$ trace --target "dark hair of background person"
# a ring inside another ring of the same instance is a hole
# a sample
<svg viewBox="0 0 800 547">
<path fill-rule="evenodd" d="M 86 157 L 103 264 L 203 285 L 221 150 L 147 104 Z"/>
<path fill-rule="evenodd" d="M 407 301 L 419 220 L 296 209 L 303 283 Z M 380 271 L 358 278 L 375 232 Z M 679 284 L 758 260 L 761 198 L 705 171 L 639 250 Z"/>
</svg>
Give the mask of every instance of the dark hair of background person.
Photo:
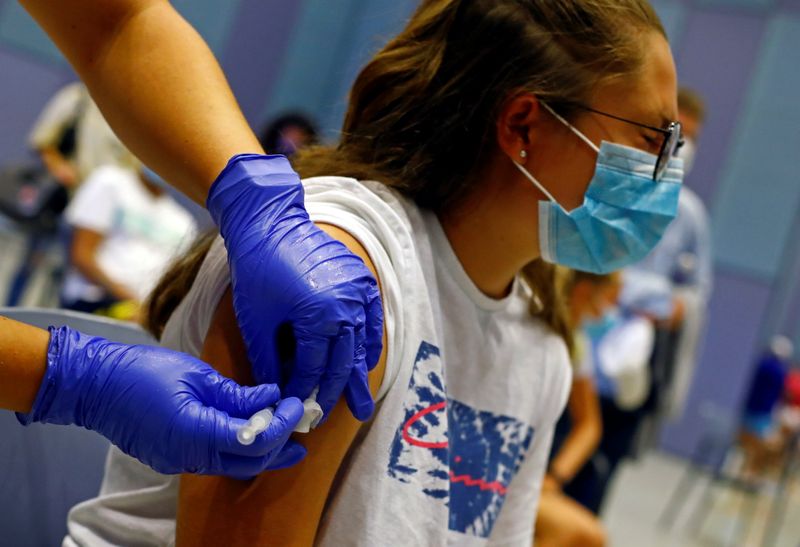
<svg viewBox="0 0 800 547">
<path fill-rule="evenodd" d="M 636 77 L 645 57 L 644 39 L 652 32 L 667 36 L 654 9 L 644 0 L 424 0 L 401 33 L 387 43 L 360 72 L 350 92 L 349 104 L 338 145 L 310 147 L 299 152 L 292 161 L 301 176 L 344 176 L 362 180 L 376 180 L 394 188 L 426 208 L 436 211 L 446 210 L 481 183 L 480 168 L 495 151 L 495 119 L 506 100 L 520 92 L 532 93 L 569 119 L 579 105 L 588 103 L 596 86 L 620 77 Z M 530 309 L 571 345 L 572 337 L 563 300 L 556 288 L 555 268 L 539 259 L 525 267 L 523 274 L 534 291 Z M 156 325 L 166 320 L 172 309 L 151 308 Z"/>
<path fill-rule="evenodd" d="M 304 114 L 297 112 L 291 112 L 282 115 L 267 123 L 259 136 L 259 140 L 264 150 L 268 153 L 276 153 L 290 155 L 296 152 L 295 148 L 289 149 L 285 140 L 284 135 L 289 128 L 295 128 L 300 130 L 305 136 L 305 142 L 301 145 L 309 146 L 318 144 L 318 132 L 315 125 L 309 117 Z"/>
</svg>

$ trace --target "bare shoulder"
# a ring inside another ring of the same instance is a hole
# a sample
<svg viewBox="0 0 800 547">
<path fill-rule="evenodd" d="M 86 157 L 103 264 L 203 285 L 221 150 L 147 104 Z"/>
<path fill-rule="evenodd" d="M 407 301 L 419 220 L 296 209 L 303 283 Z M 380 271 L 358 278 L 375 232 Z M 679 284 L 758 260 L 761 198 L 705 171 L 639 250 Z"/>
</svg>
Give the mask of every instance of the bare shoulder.
<svg viewBox="0 0 800 547">
<path fill-rule="evenodd" d="M 292 468 L 267 472 L 250 481 L 240 481 L 219 477 L 184 475 L 181 480 L 177 526 L 178 545 L 225 544 L 229 546 L 258 544 L 309 545 L 313 543 L 324 507 L 336 475 L 362 424 L 353 418 L 342 399 L 333 410 L 327 422 L 307 435 L 295 434 L 294 438 L 308 449 L 308 455 L 304 461 Z M 223 374 L 243 384 L 253 384 L 245 347 L 236 323 L 231 293 L 228 289 L 218 306 L 207 335 L 201 357 Z M 353 253 L 361 257 L 374 274 L 375 270 L 364 247 L 347 232 L 330 225 L 320 225 L 323 230 L 349 247 Z M 384 374 L 386 353 L 385 348 L 380 362 L 370 374 L 370 389 L 374 396 L 378 391 Z"/>
</svg>

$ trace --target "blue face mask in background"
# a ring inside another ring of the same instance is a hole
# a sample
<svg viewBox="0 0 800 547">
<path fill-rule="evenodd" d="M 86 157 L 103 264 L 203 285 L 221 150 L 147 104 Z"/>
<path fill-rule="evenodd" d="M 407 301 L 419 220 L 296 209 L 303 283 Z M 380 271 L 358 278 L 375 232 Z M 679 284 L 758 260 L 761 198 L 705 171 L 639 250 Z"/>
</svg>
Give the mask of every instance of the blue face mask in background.
<svg viewBox="0 0 800 547">
<path fill-rule="evenodd" d="M 614 308 L 605 311 L 601 317 L 594 319 L 590 319 L 582 321 L 581 328 L 588 337 L 593 341 L 599 341 L 609 332 L 624 321 L 618 309 Z"/>
<path fill-rule="evenodd" d="M 655 155 L 630 147 L 603 141 L 599 149 L 594 143 L 546 105 L 541 104 L 598 153 L 596 169 L 587 189 L 581 206 L 569 212 L 559 205 L 553 196 L 520 164 L 513 162 L 523 174 L 548 197 L 550 201 L 541 201 L 539 209 L 539 237 L 541 254 L 544 260 L 578 270 L 601 274 L 609 273 L 641 260 L 653 249 L 676 214 L 683 175 L 682 160 L 672 158 L 661 181 L 653 181 L 653 175 L 657 159 Z"/>
</svg>

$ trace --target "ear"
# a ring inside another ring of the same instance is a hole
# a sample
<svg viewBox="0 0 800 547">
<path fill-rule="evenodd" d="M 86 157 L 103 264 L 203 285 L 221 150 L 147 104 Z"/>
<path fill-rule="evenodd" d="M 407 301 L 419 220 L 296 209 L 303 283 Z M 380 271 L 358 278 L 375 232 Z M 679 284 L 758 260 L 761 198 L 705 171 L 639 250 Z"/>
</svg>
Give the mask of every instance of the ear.
<svg viewBox="0 0 800 547">
<path fill-rule="evenodd" d="M 496 136 L 499 148 L 515 162 L 524 164 L 531 151 L 531 146 L 534 141 L 538 126 L 541 122 L 542 111 L 539 101 L 533 94 L 526 92 L 521 92 L 507 99 L 501 108 L 496 121 Z"/>
</svg>

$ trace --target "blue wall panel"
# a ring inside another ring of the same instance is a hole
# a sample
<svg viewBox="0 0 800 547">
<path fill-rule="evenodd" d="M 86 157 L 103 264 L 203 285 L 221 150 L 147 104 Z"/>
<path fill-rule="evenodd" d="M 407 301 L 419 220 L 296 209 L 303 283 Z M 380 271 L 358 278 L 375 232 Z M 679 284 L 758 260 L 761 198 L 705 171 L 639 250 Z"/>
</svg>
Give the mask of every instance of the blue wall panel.
<svg viewBox="0 0 800 547">
<path fill-rule="evenodd" d="M 353 20 L 361 8 L 361 0 L 341 0 L 334 3 L 327 0 L 304 0 L 302 13 L 298 19 L 274 89 L 265 106 L 265 116 L 271 116 L 287 110 L 302 110 L 319 119 L 323 118 L 330 101 L 330 89 L 338 84 L 336 75 L 341 68 L 343 53 L 347 48 Z"/>
<path fill-rule="evenodd" d="M 6 1 L 0 8 L 0 43 L 26 52 L 45 62 L 66 65 L 66 61 L 55 46 L 17 1 Z M 241 0 L 173 0 L 173 5 L 202 35 L 218 55 L 227 40 L 231 25 Z"/>
<path fill-rule="evenodd" d="M 656 10 L 666 31 L 671 44 L 679 43 L 683 33 L 687 10 L 683 2 L 676 0 L 653 0 L 651 3 Z"/>
<path fill-rule="evenodd" d="M 366 63 L 384 44 L 401 30 L 418 4 L 417 0 L 369 0 L 362 3 L 362 8 L 352 22 L 352 26 L 348 34 L 348 40 L 343 46 L 341 59 L 332 75 L 334 79 L 329 89 L 330 93 L 326 100 L 327 107 L 320 122 L 323 127 L 334 134 L 341 126 L 346 110 L 348 93 L 358 73 Z"/>
<path fill-rule="evenodd" d="M 774 18 L 769 24 L 759 63 L 737 132 L 714 209 L 714 237 L 717 261 L 722 265 L 769 280 L 777 272 L 796 209 L 800 203 L 800 187 L 796 160 L 800 144 L 800 111 L 797 100 L 797 91 L 800 87 L 800 18 Z"/>
<path fill-rule="evenodd" d="M 55 46 L 41 29 L 16 0 L 10 0 L 0 5 L 0 44 L 4 46 L 14 48 L 33 56 L 39 61 L 63 67 L 67 65 L 66 61 Z"/>
<path fill-rule="evenodd" d="M 754 359 L 760 349 L 757 343 L 759 328 L 763 320 L 770 294 L 769 286 L 742 279 L 734 275 L 717 274 L 715 281 L 715 290 L 709 308 L 710 321 L 703 353 L 696 369 L 684 414 L 679 421 L 665 427 L 662 438 L 664 448 L 687 457 L 695 446 L 704 429 L 700 410 L 709 403 L 734 417 L 738 415 L 742 398 L 750 378 Z"/>
<path fill-rule="evenodd" d="M 302 1 L 287 2 L 283 0 L 241 0 L 239 12 L 233 24 L 234 32 L 230 34 L 221 59 L 222 66 L 245 116 L 256 127 L 261 126 L 265 101 L 272 91 L 280 70 L 282 61 L 286 54 L 293 29 L 302 9 Z"/>
<path fill-rule="evenodd" d="M 726 8 L 764 9 L 772 7 L 776 4 L 776 0 L 696 0 L 699 5 L 725 9 Z"/>
<path fill-rule="evenodd" d="M 204 38 L 217 56 L 221 54 L 231 31 L 231 26 L 237 13 L 241 0 L 171 0 L 173 5 L 194 27 Z"/>
<path fill-rule="evenodd" d="M 675 47 L 679 81 L 701 93 L 708 105 L 707 119 L 700 140 L 700 149 L 694 169 L 688 176 L 686 182 L 709 206 L 713 203 L 721 173 L 730 155 L 731 144 L 734 140 L 740 113 L 752 80 L 764 31 L 765 21 L 763 17 L 740 13 L 721 13 L 703 10 L 693 11 L 686 17 L 683 37 Z"/>
<path fill-rule="evenodd" d="M 3 83 L 0 87 L 0 116 L 2 122 L 0 133 L 0 167 L 8 162 L 24 160 L 28 155 L 27 136 L 42 107 L 59 88 L 71 78 L 69 71 L 46 64 L 31 61 L 8 50 L 0 47 L 0 73 Z"/>
</svg>

